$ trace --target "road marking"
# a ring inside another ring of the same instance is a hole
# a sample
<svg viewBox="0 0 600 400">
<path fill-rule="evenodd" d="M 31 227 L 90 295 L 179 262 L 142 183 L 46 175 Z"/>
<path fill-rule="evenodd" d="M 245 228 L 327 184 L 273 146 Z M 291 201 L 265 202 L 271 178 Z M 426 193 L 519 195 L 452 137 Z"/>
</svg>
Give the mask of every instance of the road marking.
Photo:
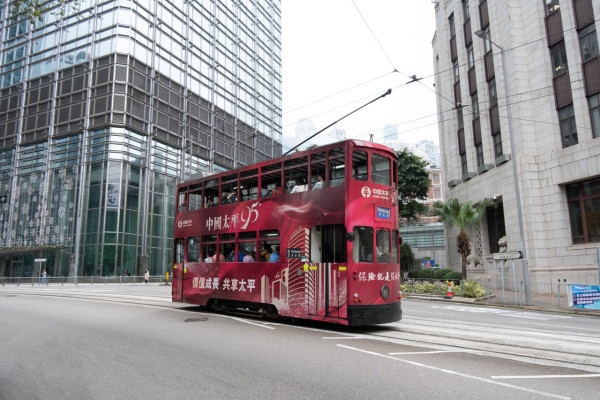
<svg viewBox="0 0 600 400">
<path fill-rule="evenodd" d="M 583 378 L 600 377 L 600 374 L 583 374 L 579 375 L 540 375 L 518 376 L 491 376 L 492 379 L 545 379 L 568 378 Z"/>
<path fill-rule="evenodd" d="M 351 350 L 392 360 L 411 365 L 453 375 L 486 383 L 500 386 L 523 391 L 547 397 L 566 400 L 570 400 L 571 398 L 554 394 L 517 386 L 496 381 L 489 379 L 483 378 L 454 371 L 407 360 L 402 359 L 379 353 L 373 352 L 339 344 L 337 346 Z"/>
<path fill-rule="evenodd" d="M 354 339 L 365 339 L 364 337 L 354 336 L 337 336 L 335 337 L 322 337 L 322 339 L 327 340 L 337 340 Z"/>
<path fill-rule="evenodd" d="M 263 325 L 265 324 L 256 323 L 239 318 L 235 317 L 229 317 L 232 319 L 237 321 L 242 322 L 260 327 L 273 330 L 276 329 L 273 327 Z"/>
<path fill-rule="evenodd" d="M 465 351 L 455 350 L 441 350 L 439 351 L 432 351 L 412 352 L 399 352 L 387 353 L 390 355 L 405 355 L 424 354 L 428 354 L 449 353 L 465 353 Z"/>
</svg>

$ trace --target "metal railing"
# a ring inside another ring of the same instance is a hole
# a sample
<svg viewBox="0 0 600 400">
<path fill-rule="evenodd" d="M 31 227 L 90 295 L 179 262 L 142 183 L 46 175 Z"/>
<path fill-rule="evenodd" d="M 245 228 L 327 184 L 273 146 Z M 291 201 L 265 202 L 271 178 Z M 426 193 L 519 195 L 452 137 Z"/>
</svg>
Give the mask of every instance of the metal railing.
<svg viewBox="0 0 600 400">
<path fill-rule="evenodd" d="M 12 285 L 21 286 L 19 285 L 40 286 L 55 286 L 74 285 L 75 281 L 74 277 L 55 277 L 49 276 L 45 278 L 37 276 L 31 277 L 0 277 L 0 286 Z M 144 285 L 144 276 L 137 276 L 81 276 L 77 277 L 77 285 L 106 285 L 110 284 L 129 285 Z M 159 284 L 164 285 L 168 283 L 165 276 L 150 276 L 149 280 L 149 284 Z"/>
</svg>

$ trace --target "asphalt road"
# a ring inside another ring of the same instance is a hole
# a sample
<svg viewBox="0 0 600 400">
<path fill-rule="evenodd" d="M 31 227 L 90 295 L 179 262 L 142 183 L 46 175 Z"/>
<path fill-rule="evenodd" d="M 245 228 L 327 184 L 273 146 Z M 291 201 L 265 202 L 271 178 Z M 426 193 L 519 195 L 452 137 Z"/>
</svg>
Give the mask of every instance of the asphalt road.
<svg viewBox="0 0 600 400">
<path fill-rule="evenodd" d="M 173 398 L 248 399 L 361 399 L 365 398 L 440 399 L 522 399 L 593 399 L 600 390 L 600 319 L 570 315 L 532 312 L 447 303 L 403 301 L 404 320 L 398 323 L 360 329 L 311 323 L 280 323 L 239 315 L 226 315 L 201 312 L 195 307 L 170 303 L 170 287 L 140 285 L 127 287 L 98 285 L 86 287 L 0 287 L 0 399 L 169 399 Z"/>
</svg>

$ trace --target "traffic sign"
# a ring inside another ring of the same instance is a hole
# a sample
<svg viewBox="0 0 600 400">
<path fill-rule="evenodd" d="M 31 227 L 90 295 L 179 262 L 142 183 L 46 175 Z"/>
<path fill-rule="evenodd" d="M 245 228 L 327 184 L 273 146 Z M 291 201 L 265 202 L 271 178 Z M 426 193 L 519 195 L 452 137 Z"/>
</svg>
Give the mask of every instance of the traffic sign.
<svg viewBox="0 0 600 400">
<path fill-rule="evenodd" d="M 497 253 L 493 253 L 493 260 L 497 260 L 521 259 L 521 252 L 519 251 L 508 251 L 510 252 Z"/>
</svg>

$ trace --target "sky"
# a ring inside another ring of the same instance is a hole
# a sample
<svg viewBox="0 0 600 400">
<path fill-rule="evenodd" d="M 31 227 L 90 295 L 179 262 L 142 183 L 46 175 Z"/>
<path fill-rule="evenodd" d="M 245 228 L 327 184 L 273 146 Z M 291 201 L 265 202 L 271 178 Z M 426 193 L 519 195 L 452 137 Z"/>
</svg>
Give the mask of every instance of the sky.
<svg viewBox="0 0 600 400">
<path fill-rule="evenodd" d="M 284 152 L 300 141 L 295 132 L 297 122 L 307 118 L 312 120 L 316 132 L 392 89 L 391 95 L 380 99 L 342 120 L 333 127 L 345 130 L 347 138 L 366 140 L 373 134 L 376 142 L 382 143 L 384 125 L 395 125 L 401 140 L 412 144 L 424 139 L 439 142 L 436 111 L 436 95 L 434 91 L 432 41 L 435 31 L 435 9 L 431 0 L 282 0 L 283 114 L 283 134 Z M 414 74 L 422 80 L 408 84 Z"/>
</svg>

